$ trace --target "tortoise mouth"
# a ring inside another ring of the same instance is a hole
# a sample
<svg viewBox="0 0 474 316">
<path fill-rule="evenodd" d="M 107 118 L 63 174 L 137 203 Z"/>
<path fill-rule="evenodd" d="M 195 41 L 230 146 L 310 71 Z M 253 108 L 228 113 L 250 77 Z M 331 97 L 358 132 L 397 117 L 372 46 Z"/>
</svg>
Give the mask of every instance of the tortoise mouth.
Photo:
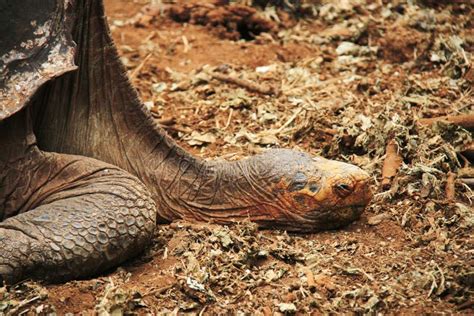
<svg viewBox="0 0 474 316">
<path fill-rule="evenodd" d="M 343 227 L 360 218 L 367 205 L 365 204 L 361 204 L 359 205 L 353 205 L 340 207 L 336 207 L 325 209 L 322 213 L 320 209 L 316 209 L 311 211 L 305 216 L 307 220 L 312 222 L 315 230 L 326 230 L 335 229 Z"/>
<path fill-rule="evenodd" d="M 348 206 L 327 208 L 323 210 L 319 209 L 314 209 L 308 212 L 304 215 L 292 215 L 277 220 L 274 218 L 268 218 L 255 220 L 263 230 L 271 228 L 276 229 L 281 229 L 296 233 L 312 233 L 320 231 L 331 230 L 341 228 L 351 223 L 360 218 L 367 205 L 368 204 L 360 204 L 358 205 L 352 205 Z"/>
</svg>

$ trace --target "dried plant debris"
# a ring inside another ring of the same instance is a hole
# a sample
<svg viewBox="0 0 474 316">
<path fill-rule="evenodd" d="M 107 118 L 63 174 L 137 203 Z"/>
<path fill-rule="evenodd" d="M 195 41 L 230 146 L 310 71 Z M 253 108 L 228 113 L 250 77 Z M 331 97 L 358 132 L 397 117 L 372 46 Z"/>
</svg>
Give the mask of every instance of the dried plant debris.
<svg viewBox="0 0 474 316">
<path fill-rule="evenodd" d="M 32 312 L 36 314 L 46 314 L 55 313 L 55 307 L 44 302 L 48 295 L 48 291 L 39 285 L 31 282 L 25 282 L 8 288 L 4 287 L 0 287 L 0 315 L 18 315 L 25 314 L 29 312 Z"/>
<path fill-rule="evenodd" d="M 472 117 L 474 110 L 474 62 L 473 5 L 468 1 L 272 1 L 194 1 L 155 1 L 138 4 L 136 11 L 110 18 L 111 29 L 122 58 L 143 100 L 159 124 L 184 147 L 202 157 L 235 160 L 271 147 L 293 148 L 358 165 L 373 175 L 375 196 L 362 218 L 345 229 L 309 235 L 294 235 L 281 231 L 259 231 L 254 224 L 242 223 L 230 227 L 180 222 L 159 226 L 152 246 L 140 257 L 105 276 L 53 286 L 43 286 L 30 282 L 0 289 L 0 314 L 89 312 L 101 314 L 229 314 L 386 313 L 474 313 L 473 241 L 474 231 L 473 188 L 474 183 Z M 106 1 L 106 7 L 121 13 L 125 10 L 113 1 Z M 251 37 L 241 41 L 244 22 Z M 292 7 L 306 10 L 304 14 L 293 14 Z M 187 23 L 170 18 L 170 11 Z"/>
</svg>

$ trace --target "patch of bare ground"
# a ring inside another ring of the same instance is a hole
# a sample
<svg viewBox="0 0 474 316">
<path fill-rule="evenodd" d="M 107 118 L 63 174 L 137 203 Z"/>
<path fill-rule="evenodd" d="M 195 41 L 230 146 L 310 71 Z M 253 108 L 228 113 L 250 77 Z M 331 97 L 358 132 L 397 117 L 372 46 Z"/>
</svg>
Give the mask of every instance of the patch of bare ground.
<svg viewBox="0 0 474 316">
<path fill-rule="evenodd" d="M 292 16 L 291 8 L 249 7 L 250 1 L 172 1 L 122 1 L 105 1 L 113 36 L 134 84 L 156 119 L 182 146 L 203 157 L 241 158 L 269 147 L 293 148 L 359 165 L 373 175 L 376 195 L 361 219 L 343 229 L 306 235 L 289 234 L 282 231 L 259 231 L 253 224 L 244 223 L 229 227 L 206 224 L 175 223 L 158 227 L 152 247 L 140 257 L 107 274 L 92 279 L 45 286 L 30 281 L 0 291 L 0 313 L 124 313 L 144 314 L 177 313 L 209 314 L 226 313 L 270 314 L 387 313 L 428 313 L 472 314 L 474 285 L 472 184 L 474 177 L 472 158 L 472 115 L 474 111 L 472 5 L 465 1 L 299 1 L 306 14 L 297 19 Z"/>
</svg>

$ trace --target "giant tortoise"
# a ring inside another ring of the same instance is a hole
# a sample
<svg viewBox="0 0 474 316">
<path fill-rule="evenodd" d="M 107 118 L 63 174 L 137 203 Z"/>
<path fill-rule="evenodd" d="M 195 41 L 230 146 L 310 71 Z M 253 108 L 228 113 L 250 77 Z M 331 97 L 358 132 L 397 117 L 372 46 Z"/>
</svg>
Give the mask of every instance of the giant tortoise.
<svg viewBox="0 0 474 316">
<path fill-rule="evenodd" d="M 263 228 L 277 228 L 292 231 L 313 231 L 338 228 L 358 218 L 371 197 L 367 174 L 356 166 L 311 156 L 305 153 L 286 149 L 273 149 L 241 161 L 227 162 L 201 159 L 190 154 L 179 146 L 156 124 L 129 81 L 109 32 L 102 2 L 98 0 L 31 0 L 25 1 L 5 0 L 0 3 L 0 275 L 3 282 L 12 283 L 25 278 L 34 278 L 57 282 L 95 275 L 136 255 L 151 241 L 156 223 L 167 223 L 177 219 L 225 224 L 241 221 L 253 221 Z"/>
</svg>

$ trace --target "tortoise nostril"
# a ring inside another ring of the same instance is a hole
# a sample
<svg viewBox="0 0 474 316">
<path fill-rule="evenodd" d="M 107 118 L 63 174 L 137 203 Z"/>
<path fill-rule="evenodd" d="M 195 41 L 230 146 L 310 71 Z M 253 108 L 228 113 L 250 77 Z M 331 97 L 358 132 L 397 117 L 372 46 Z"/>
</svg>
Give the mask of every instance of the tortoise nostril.
<svg viewBox="0 0 474 316">
<path fill-rule="evenodd" d="M 339 183 L 334 186 L 335 191 L 338 195 L 342 197 L 346 197 L 352 193 L 354 189 L 355 188 L 351 185 L 346 183 Z"/>
</svg>

